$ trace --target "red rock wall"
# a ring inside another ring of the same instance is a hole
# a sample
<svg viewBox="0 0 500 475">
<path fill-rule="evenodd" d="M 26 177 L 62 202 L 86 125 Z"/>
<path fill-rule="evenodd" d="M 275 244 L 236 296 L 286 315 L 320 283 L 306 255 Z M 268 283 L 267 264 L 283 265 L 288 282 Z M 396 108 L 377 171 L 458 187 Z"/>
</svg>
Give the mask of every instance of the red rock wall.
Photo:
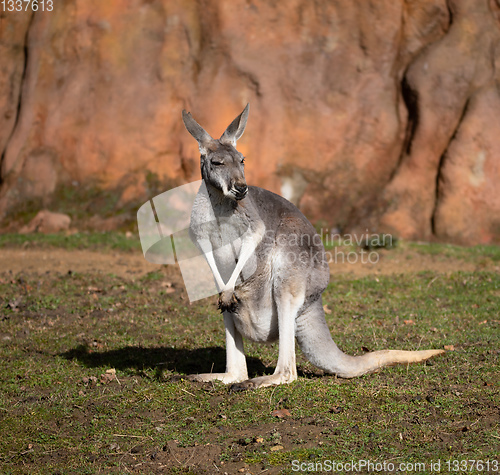
<svg viewBox="0 0 500 475">
<path fill-rule="evenodd" d="M 439 239 L 464 243 L 500 241 L 500 143 L 497 139 L 500 126 L 500 0 L 317 0 L 289 0 L 285 3 L 265 0 L 75 0 L 58 2 L 53 12 L 3 13 L 0 22 L 0 142 L 1 164 L 0 217 L 28 199 L 48 204 L 58 185 L 96 183 L 102 188 L 122 190 L 121 204 L 148 198 L 147 170 L 166 183 L 187 182 L 199 178 L 197 145 L 181 124 L 180 113 L 184 107 L 213 135 L 217 137 L 249 101 L 251 105 L 249 123 L 238 148 L 247 156 L 247 182 L 271 189 L 295 201 L 312 221 L 320 220 L 344 230 L 391 231 L 408 239 Z"/>
</svg>

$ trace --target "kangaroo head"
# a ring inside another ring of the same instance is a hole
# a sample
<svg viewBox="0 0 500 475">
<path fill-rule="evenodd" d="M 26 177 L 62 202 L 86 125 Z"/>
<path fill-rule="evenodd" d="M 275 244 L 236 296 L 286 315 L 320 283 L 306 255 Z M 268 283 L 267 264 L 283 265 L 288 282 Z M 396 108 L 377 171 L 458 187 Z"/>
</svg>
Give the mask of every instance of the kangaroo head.
<svg viewBox="0 0 500 475">
<path fill-rule="evenodd" d="M 228 198 L 235 200 L 241 200 L 247 195 L 248 189 L 244 174 L 244 157 L 236 148 L 236 142 L 242 135 L 245 129 L 248 117 L 249 103 L 243 111 L 227 128 L 219 139 L 213 139 L 193 118 L 190 113 L 182 110 L 182 118 L 187 129 L 198 142 L 201 155 L 201 170 L 203 180 Z"/>
</svg>

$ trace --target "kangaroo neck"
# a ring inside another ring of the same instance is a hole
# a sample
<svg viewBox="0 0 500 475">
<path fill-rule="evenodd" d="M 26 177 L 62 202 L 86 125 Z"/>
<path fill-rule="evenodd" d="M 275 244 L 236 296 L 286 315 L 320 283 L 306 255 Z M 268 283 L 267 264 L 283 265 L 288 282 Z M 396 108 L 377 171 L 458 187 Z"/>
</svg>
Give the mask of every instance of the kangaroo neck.
<svg viewBox="0 0 500 475">
<path fill-rule="evenodd" d="M 238 201 L 232 199 L 227 197 L 219 190 L 214 187 L 210 184 L 206 182 L 206 186 L 208 194 L 209 199 L 212 207 L 216 215 L 224 216 L 225 215 L 232 214 L 238 207 Z"/>
</svg>

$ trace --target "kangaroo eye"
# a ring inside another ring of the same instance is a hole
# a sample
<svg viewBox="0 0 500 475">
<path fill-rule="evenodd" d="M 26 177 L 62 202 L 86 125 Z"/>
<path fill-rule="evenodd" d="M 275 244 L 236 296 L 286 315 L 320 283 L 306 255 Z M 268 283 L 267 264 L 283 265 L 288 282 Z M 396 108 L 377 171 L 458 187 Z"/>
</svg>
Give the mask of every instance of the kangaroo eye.
<svg viewBox="0 0 500 475">
<path fill-rule="evenodd" d="M 211 164 L 215 166 L 220 166 L 224 164 L 223 162 L 217 161 L 212 161 Z"/>
<path fill-rule="evenodd" d="M 245 158 L 242 158 L 241 160 L 241 164 L 244 164 L 245 160 Z"/>
</svg>

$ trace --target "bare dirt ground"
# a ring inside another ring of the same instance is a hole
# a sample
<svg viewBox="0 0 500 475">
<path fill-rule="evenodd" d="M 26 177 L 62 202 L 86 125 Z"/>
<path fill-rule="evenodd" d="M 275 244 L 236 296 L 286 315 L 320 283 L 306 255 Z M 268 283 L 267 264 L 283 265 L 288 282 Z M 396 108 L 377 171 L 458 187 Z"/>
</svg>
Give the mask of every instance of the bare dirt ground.
<svg viewBox="0 0 500 475">
<path fill-rule="evenodd" d="M 90 272 L 97 273 L 109 273 L 124 277 L 141 276 L 149 272 L 157 270 L 158 266 L 145 260 L 141 253 L 110 252 L 104 253 L 86 250 L 44 249 L 0 249 L 0 267 L 3 271 L 17 273 L 22 271 L 32 273 L 57 272 L 66 273 L 70 271 L 84 273 Z"/>
<path fill-rule="evenodd" d="M 84 273 L 88 272 L 109 274 L 114 274 L 121 277 L 136 278 L 153 271 L 158 270 L 159 266 L 146 261 L 140 252 L 135 253 L 125 252 L 100 252 L 85 250 L 46 249 L 0 249 L 0 271 L 17 273 L 22 272 L 35 273 L 56 272 L 67 273 L 68 271 Z M 347 274 L 357 277 L 369 275 L 382 275 L 429 271 L 438 272 L 472 271 L 481 270 L 500 271 L 500 267 L 493 262 L 488 260 L 478 263 L 440 255 L 427 255 L 413 250 L 397 251 L 391 251 L 381 250 L 371 256 L 372 262 L 378 258 L 378 262 L 372 263 L 368 261 L 368 255 L 355 257 L 353 253 L 346 252 L 337 254 L 330 266 L 331 274 Z M 176 275 L 176 267 L 172 266 L 172 273 Z"/>
</svg>

